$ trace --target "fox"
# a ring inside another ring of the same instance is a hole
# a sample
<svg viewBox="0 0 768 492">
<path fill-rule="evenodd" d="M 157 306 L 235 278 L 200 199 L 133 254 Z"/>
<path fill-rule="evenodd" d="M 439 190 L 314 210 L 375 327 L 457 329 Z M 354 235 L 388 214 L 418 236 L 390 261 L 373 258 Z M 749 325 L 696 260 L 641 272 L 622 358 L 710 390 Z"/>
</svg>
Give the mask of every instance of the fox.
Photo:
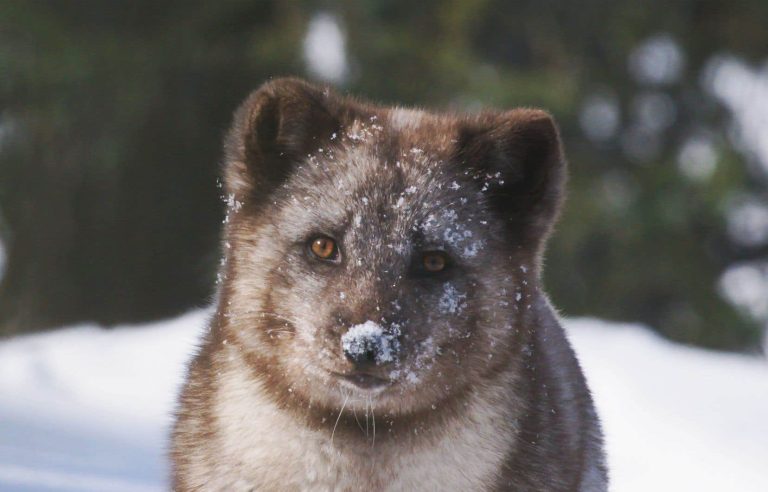
<svg viewBox="0 0 768 492">
<path fill-rule="evenodd" d="M 564 201 L 567 169 L 558 128 L 551 114 L 537 108 L 489 109 L 467 113 L 379 105 L 295 78 L 278 78 L 265 83 L 240 104 L 224 142 L 223 183 L 227 204 L 215 313 L 188 370 L 178 401 L 171 440 L 172 486 L 175 491 L 417 491 L 604 491 L 608 483 L 600 423 L 583 373 L 542 285 L 543 252 Z"/>
</svg>

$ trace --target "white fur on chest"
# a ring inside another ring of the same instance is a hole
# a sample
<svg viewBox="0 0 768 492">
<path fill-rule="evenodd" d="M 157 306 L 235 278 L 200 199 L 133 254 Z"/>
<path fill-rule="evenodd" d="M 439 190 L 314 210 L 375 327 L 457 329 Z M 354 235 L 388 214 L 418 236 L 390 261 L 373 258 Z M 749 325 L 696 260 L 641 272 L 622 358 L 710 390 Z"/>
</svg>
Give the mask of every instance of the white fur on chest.
<svg viewBox="0 0 768 492">
<path fill-rule="evenodd" d="M 215 403 L 218 436 L 197 471 L 201 472 L 195 481 L 208 490 L 309 490 L 313 491 L 372 490 L 404 491 L 425 490 L 487 490 L 495 481 L 514 435 L 509 412 L 478 400 L 468 404 L 465 416 L 439 430 L 439 437 L 428 442 L 417 435 L 403 438 L 402 442 L 373 445 L 365 457 L 358 447 L 349 446 L 337 436 L 332 444 L 327 430 L 311 430 L 274 405 L 263 393 L 259 383 L 245 377 L 238 371 L 223 377 Z"/>
</svg>

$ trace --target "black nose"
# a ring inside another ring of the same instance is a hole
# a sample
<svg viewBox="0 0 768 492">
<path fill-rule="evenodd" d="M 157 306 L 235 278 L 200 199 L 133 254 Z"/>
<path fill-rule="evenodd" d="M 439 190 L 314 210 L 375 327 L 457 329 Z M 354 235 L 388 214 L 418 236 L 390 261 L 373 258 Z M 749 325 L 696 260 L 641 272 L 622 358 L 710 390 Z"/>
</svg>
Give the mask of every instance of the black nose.
<svg viewBox="0 0 768 492">
<path fill-rule="evenodd" d="M 377 348 L 372 340 L 365 340 L 356 345 L 344 344 L 342 345 L 344 354 L 347 359 L 358 366 L 365 366 L 374 365 L 377 360 Z"/>
<path fill-rule="evenodd" d="M 399 343 L 395 335 L 387 332 L 380 324 L 370 321 L 350 327 L 341 338 L 341 347 L 346 358 L 359 366 L 364 365 L 383 365 L 394 361 L 399 347 Z"/>
</svg>

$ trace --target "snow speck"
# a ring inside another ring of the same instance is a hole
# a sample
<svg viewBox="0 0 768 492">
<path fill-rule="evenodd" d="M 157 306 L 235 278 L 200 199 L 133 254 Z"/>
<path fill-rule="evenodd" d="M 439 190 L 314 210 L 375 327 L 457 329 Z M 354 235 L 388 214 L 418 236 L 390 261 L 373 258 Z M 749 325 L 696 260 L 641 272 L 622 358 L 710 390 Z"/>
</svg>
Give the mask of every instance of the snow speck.
<svg viewBox="0 0 768 492">
<path fill-rule="evenodd" d="M 442 227 L 442 240 L 456 250 L 460 252 L 462 257 L 469 258 L 476 256 L 484 246 L 484 241 L 481 239 L 473 239 L 474 233 L 468 229 L 466 223 L 462 222 L 455 210 L 450 208 L 442 211 L 438 219 L 431 213 L 423 223 L 424 230 L 434 230 Z M 468 223 L 472 219 L 467 219 Z"/>
<path fill-rule="evenodd" d="M 369 352 L 373 352 L 376 364 L 381 364 L 394 361 L 394 355 L 398 347 L 398 343 L 394 336 L 385 332 L 384 328 L 376 322 L 368 320 L 364 323 L 352 326 L 341 338 L 342 346 L 345 352 L 353 356 L 362 356 Z"/>
<path fill-rule="evenodd" d="M 226 202 L 227 208 L 235 212 L 239 211 L 242 207 L 242 202 L 236 199 L 235 195 L 231 193 L 227 196 Z"/>
<path fill-rule="evenodd" d="M 409 371 L 406 375 L 406 381 L 411 384 L 416 384 L 420 382 L 420 380 L 416 374 L 412 371 Z"/>
<path fill-rule="evenodd" d="M 466 294 L 459 292 L 454 285 L 450 283 L 444 284 L 443 292 L 438 302 L 438 307 L 441 312 L 448 314 L 460 314 L 464 306 L 466 298 Z"/>
<path fill-rule="evenodd" d="M 462 256 L 469 258 L 476 256 L 478 252 L 482 249 L 483 243 L 482 241 L 475 241 L 465 246 L 462 252 Z"/>
</svg>

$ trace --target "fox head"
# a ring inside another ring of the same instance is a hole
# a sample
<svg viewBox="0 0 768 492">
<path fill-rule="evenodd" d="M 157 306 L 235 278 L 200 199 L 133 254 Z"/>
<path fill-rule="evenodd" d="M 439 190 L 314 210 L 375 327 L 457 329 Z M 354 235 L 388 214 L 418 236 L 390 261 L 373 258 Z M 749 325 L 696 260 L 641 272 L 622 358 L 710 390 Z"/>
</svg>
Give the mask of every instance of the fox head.
<svg viewBox="0 0 768 492">
<path fill-rule="evenodd" d="M 222 341 L 235 346 L 255 375 L 279 404 L 326 410 L 375 404 L 378 411 L 395 417 L 427 411 L 485 381 L 521 357 L 528 334 L 524 326 L 532 303 L 539 301 L 540 256 L 561 205 L 566 172 L 556 125 L 546 112 L 533 109 L 486 111 L 474 115 L 442 114 L 368 104 L 295 79 L 277 79 L 256 90 L 237 111 L 225 144 L 224 181 L 228 201 L 219 307 Z"/>
</svg>

